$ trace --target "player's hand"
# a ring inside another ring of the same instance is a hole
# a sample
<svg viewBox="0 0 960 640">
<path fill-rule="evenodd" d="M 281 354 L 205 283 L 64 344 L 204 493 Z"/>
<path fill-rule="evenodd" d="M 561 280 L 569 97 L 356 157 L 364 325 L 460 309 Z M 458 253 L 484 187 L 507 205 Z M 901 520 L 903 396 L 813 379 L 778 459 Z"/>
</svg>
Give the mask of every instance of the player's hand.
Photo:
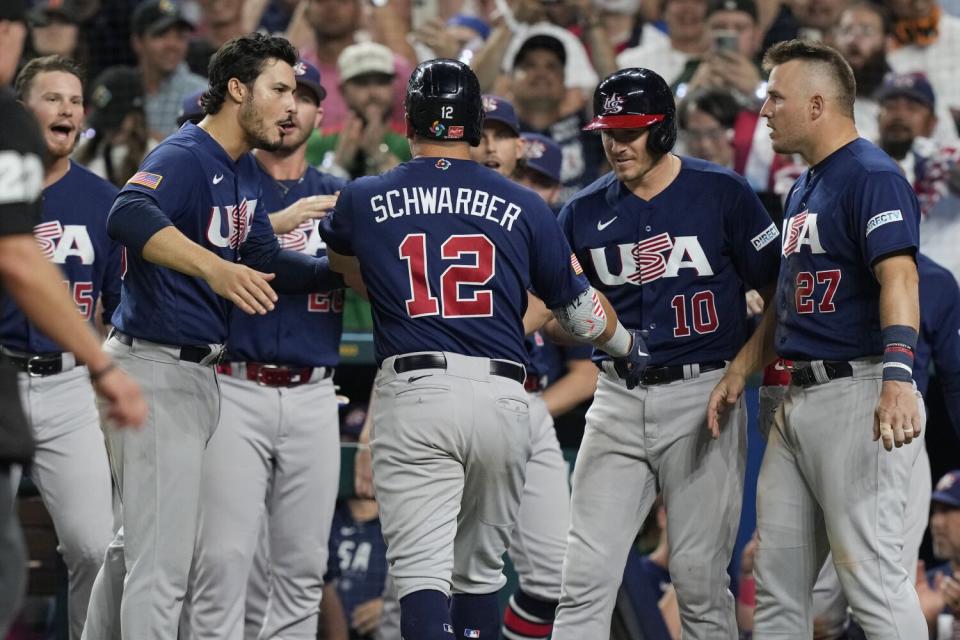
<svg viewBox="0 0 960 640">
<path fill-rule="evenodd" d="M 890 452 L 894 447 L 898 448 L 920 436 L 922 427 L 917 398 L 911 383 L 887 380 L 882 383 L 881 395 L 875 412 L 873 441 L 880 439 L 885 449 Z"/>
<path fill-rule="evenodd" d="M 259 272 L 244 265 L 233 263 L 220 259 L 215 266 L 213 272 L 205 278 L 214 292 L 232 302 L 244 312 L 251 315 L 258 314 L 263 315 L 273 310 L 277 295 L 269 283 L 276 275 Z"/>
<path fill-rule="evenodd" d="M 270 221 L 275 234 L 281 234 L 288 233 L 296 229 L 304 222 L 325 217 L 335 206 L 339 195 L 339 191 L 332 195 L 318 195 L 304 197 L 283 210 L 270 214 Z"/>
<path fill-rule="evenodd" d="M 366 636 L 374 633 L 380 625 L 384 603 L 383 598 L 377 598 L 358 605 L 354 610 L 351 621 L 351 627 L 356 630 L 362 635 Z"/>
<path fill-rule="evenodd" d="M 746 292 L 745 297 L 748 318 L 756 316 L 762 315 L 764 308 L 764 302 L 763 298 L 754 288 Z"/>
<path fill-rule="evenodd" d="M 717 440 L 720 436 L 722 415 L 740 399 L 746 384 L 746 377 L 729 366 L 722 378 L 714 388 L 709 397 L 707 410 L 708 428 L 712 437 Z"/>
<path fill-rule="evenodd" d="M 99 377 L 93 383 L 94 391 L 107 403 L 106 415 L 113 424 L 119 427 L 141 427 L 146 420 L 148 412 L 148 408 L 139 385 L 125 372 L 115 367 Z"/>
<path fill-rule="evenodd" d="M 753 535 L 742 551 L 741 558 L 740 574 L 744 576 L 749 576 L 753 574 L 756 554 L 759 543 L 759 539 L 758 532 L 755 530 Z"/>
<path fill-rule="evenodd" d="M 631 330 L 632 341 L 630 351 L 624 356 L 614 359 L 614 363 L 615 369 L 619 377 L 625 381 L 628 389 L 633 389 L 640 384 L 641 377 L 649 361 L 649 353 L 639 331 Z"/>
</svg>

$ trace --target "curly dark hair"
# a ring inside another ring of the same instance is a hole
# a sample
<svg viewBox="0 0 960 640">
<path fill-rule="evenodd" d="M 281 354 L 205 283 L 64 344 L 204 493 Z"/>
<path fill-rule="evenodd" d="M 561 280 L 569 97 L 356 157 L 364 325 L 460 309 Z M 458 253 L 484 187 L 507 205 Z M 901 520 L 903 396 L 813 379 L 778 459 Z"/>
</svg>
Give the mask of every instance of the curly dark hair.
<svg viewBox="0 0 960 640">
<path fill-rule="evenodd" d="M 71 58 L 59 55 L 48 55 L 31 60 L 19 72 L 15 81 L 15 89 L 18 99 L 22 101 L 26 100 L 36 76 L 41 73 L 59 71 L 68 73 L 77 77 L 83 86 L 85 73 L 81 65 Z"/>
<path fill-rule="evenodd" d="M 719 122 L 724 129 L 733 129 L 738 115 L 743 110 L 737 99 L 729 89 L 721 88 L 696 89 L 686 95 L 679 105 L 677 115 L 680 128 L 686 130 L 691 111 L 695 109 L 709 115 Z"/>
<path fill-rule="evenodd" d="M 252 33 L 229 40 L 211 57 L 208 69 L 209 87 L 200 100 L 204 114 L 210 115 L 218 113 L 226 98 L 228 81 L 233 77 L 249 87 L 251 87 L 269 59 L 283 60 L 292 66 L 296 64 L 298 56 L 296 50 L 290 42 L 284 38 L 256 33 Z"/>
<path fill-rule="evenodd" d="M 846 115 L 852 117 L 856 92 L 856 83 L 853 71 L 848 63 L 836 49 L 822 43 L 803 39 L 795 39 L 778 43 L 769 48 L 763 58 L 763 69 L 769 72 L 774 67 L 793 60 L 801 60 L 808 63 L 819 64 L 829 69 L 831 75 L 837 90 L 837 100 Z"/>
</svg>

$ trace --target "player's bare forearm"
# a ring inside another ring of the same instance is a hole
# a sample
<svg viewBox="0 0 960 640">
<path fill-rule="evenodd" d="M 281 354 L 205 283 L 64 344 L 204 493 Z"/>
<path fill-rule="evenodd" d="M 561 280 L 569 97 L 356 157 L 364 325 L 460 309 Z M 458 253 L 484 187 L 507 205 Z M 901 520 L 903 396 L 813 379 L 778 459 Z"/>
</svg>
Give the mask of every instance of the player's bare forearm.
<svg viewBox="0 0 960 640">
<path fill-rule="evenodd" d="M 560 324 L 555 317 L 551 317 L 540 329 L 543 334 L 551 341 L 559 345 L 566 346 L 573 346 L 587 344 L 586 340 L 577 338 L 566 331 Z"/>
<path fill-rule="evenodd" d="M 369 296 L 362 278 L 359 261 L 355 256 L 350 256 L 339 254 L 328 248 L 327 253 L 330 269 L 341 274 L 347 286 L 353 289 L 362 297 L 368 300 Z"/>
<path fill-rule="evenodd" d="M 532 293 L 528 292 L 527 295 L 528 299 L 527 308 L 523 318 L 524 334 L 528 335 L 540 329 L 553 317 L 551 312 L 542 301 Z"/>
<path fill-rule="evenodd" d="M 738 353 L 728 368 L 729 372 L 746 377 L 762 369 L 776 359 L 777 355 L 774 349 L 774 338 L 776 326 L 776 316 L 775 305 L 769 304 L 769 298 L 764 296 L 766 306 L 759 325 Z"/>
<path fill-rule="evenodd" d="M 334 582 L 323 585 L 317 638 L 324 640 L 349 640 L 349 626 L 339 597 Z"/>
<path fill-rule="evenodd" d="M 919 278 L 914 257 L 910 255 L 893 255 L 878 261 L 874 266 L 874 273 L 880 285 L 879 307 L 881 329 L 892 327 L 909 327 L 916 333 L 919 328 Z M 882 440 L 883 447 L 888 451 L 909 443 L 922 432 L 922 424 L 917 399 L 911 382 L 884 378 L 874 420 L 874 440 Z M 885 356 L 885 375 L 887 366 L 904 366 L 898 362 L 886 363 L 886 351 Z"/>
<path fill-rule="evenodd" d="M 20 308 L 39 329 L 66 350 L 71 352 L 87 364 L 91 371 L 99 371 L 110 364 L 109 357 L 100 349 L 100 341 L 92 329 L 83 319 L 63 284 L 64 277 L 61 271 L 45 258 L 32 236 L 24 234 L 0 237 L 0 275 L 5 286 Z"/>
<path fill-rule="evenodd" d="M 905 325 L 919 331 L 919 278 L 915 261 L 912 255 L 897 255 L 882 259 L 875 264 L 874 271 L 880 286 L 880 318 L 881 328 L 896 325 Z"/>
<path fill-rule="evenodd" d="M 544 391 L 542 397 L 551 416 L 556 417 L 566 413 L 581 403 L 593 396 L 597 384 L 598 370 L 591 360 L 570 360 L 567 373 L 552 384 Z"/>
</svg>

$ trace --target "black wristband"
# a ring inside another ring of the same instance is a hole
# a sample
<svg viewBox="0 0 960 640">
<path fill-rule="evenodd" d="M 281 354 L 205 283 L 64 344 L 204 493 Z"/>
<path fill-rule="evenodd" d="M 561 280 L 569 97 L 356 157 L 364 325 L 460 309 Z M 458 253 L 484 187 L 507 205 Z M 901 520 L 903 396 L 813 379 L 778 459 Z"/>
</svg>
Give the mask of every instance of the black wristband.
<svg viewBox="0 0 960 640">
<path fill-rule="evenodd" d="M 110 362 L 109 364 L 98 370 L 89 372 L 89 377 L 92 383 L 95 383 L 105 375 L 116 368 L 116 364 L 114 362 Z"/>
</svg>

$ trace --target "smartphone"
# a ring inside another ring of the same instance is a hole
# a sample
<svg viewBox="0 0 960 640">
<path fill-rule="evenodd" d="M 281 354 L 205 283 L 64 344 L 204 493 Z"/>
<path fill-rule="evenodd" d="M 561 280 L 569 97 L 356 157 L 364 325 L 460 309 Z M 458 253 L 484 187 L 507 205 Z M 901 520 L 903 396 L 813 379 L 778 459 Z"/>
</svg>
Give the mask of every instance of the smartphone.
<svg viewBox="0 0 960 640">
<path fill-rule="evenodd" d="M 727 51 L 736 53 L 739 49 L 739 36 L 735 31 L 719 30 L 712 32 L 714 50 L 721 52 Z"/>
<path fill-rule="evenodd" d="M 437 0 L 411 0 L 411 18 L 412 28 L 415 30 L 424 25 L 431 20 L 439 17 L 439 8 Z"/>
</svg>

